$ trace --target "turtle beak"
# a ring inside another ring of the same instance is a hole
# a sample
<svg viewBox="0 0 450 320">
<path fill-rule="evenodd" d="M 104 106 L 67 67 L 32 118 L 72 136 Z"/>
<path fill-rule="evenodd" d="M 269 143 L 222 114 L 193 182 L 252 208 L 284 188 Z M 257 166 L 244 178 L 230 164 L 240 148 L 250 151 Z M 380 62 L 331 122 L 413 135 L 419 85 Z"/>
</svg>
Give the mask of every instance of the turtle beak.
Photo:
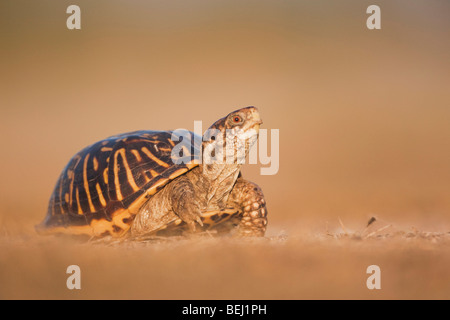
<svg viewBox="0 0 450 320">
<path fill-rule="evenodd" d="M 259 113 L 255 108 L 252 113 L 251 115 L 252 119 L 253 124 L 254 122 L 253 128 L 258 132 L 259 132 L 259 128 L 260 126 L 263 122 L 261 118 L 260 117 Z"/>
<path fill-rule="evenodd" d="M 262 124 L 262 122 L 260 119 L 258 122 L 257 120 L 251 128 L 255 130 L 257 134 L 259 134 L 260 124 Z"/>
<path fill-rule="evenodd" d="M 257 116 L 253 118 L 254 123 L 259 126 L 259 125 L 263 124 L 263 122 L 260 117 L 259 114 Z"/>
<path fill-rule="evenodd" d="M 254 124 L 259 126 L 260 125 L 263 123 L 261 119 L 260 115 L 256 107 L 250 107 L 250 116 L 251 120 Z"/>
</svg>

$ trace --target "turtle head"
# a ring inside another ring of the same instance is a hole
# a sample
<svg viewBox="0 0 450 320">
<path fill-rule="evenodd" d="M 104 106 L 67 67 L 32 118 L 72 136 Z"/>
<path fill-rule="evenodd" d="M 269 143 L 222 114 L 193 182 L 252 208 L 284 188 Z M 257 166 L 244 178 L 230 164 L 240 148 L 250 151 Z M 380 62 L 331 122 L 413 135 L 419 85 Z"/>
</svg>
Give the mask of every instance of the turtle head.
<svg viewBox="0 0 450 320">
<path fill-rule="evenodd" d="M 203 137 L 203 159 L 204 163 L 222 163 L 231 164 L 235 163 L 242 164 L 251 147 L 256 141 L 258 137 L 259 127 L 263 123 L 256 107 L 251 106 L 245 108 L 239 109 L 230 113 L 217 121 L 206 131 Z"/>
</svg>

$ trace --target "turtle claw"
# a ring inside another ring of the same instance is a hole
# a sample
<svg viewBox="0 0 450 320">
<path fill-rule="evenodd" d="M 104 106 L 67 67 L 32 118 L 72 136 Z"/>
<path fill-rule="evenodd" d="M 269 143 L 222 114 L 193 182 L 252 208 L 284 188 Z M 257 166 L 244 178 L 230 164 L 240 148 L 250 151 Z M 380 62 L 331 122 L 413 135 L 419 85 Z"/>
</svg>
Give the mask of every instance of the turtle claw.
<svg viewBox="0 0 450 320">
<path fill-rule="evenodd" d="M 200 216 L 196 216 L 196 217 L 188 222 L 187 223 L 189 230 L 191 233 L 195 233 L 199 231 L 199 227 L 198 227 L 199 224 L 202 228 L 203 227 L 203 223 Z M 197 224 L 198 222 L 198 225 Z"/>
<path fill-rule="evenodd" d="M 203 225 L 202 216 L 200 212 L 197 207 L 191 207 L 190 211 L 186 206 L 182 212 L 179 212 L 178 215 L 181 219 L 181 220 L 185 222 L 190 232 L 194 233 L 200 230 Z"/>
<path fill-rule="evenodd" d="M 202 227 L 203 227 L 203 222 L 202 222 L 200 217 L 196 217 L 195 219 L 188 222 L 186 222 L 187 226 L 188 226 L 189 230 L 191 233 L 195 233 L 199 231 L 200 231 L 198 225 L 199 225 Z M 198 224 L 197 226 L 197 222 Z"/>
<path fill-rule="evenodd" d="M 203 222 L 200 216 L 197 216 L 196 220 L 199 225 L 203 227 Z"/>
</svg>

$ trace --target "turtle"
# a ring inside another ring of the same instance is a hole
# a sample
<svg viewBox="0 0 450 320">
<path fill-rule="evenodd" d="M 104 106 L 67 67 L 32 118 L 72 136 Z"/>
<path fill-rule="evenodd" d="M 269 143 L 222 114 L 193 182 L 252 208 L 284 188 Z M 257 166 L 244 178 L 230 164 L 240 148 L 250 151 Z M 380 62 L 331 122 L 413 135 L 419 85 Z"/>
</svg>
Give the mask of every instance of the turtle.
<svg viewBox="0 0 450 320">
<path fill-rule="evenodd" d="M 258 109 L 251 106 L 233 111 L 210 126 L 202 136 L 186 130 L 156 131 L 136 131 L 112 136 L 88 146 L 73 156 L 60 175 L 49 201 L 47 213 L 44 220 L 35 227 L 39 234 L 60 234 L 86 236 L 90 239 L 107 237 L 136 239 L 155 236 L 184 236 L 205 232 L 215 235 L 224 235 L 258 237 L 264 236 L 267 226 L 267 211 L 266 202 L 261 188 L 255 183 L 245 180 L 241 174 L 242 160 L 238 155 L 245 157 L 258 137 L 259 128 L 262 123 Z"/>
</svg>

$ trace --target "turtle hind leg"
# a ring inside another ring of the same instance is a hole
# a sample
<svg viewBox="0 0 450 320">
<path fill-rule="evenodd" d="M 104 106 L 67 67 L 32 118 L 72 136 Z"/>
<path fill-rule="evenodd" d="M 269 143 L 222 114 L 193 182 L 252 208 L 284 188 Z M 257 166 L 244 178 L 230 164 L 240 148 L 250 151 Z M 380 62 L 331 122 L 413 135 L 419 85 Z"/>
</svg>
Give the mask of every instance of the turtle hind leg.
<svg viewBox="0 0 450 320">
<path fill-rule="evenodd" d="M 231 193 L 228 201 L 230 205 L 235 206 L 242 209 L 242 216 L 237 226 L 236 233 L 237 236 L 264 236 L 266 229 L 268 220 L 267 219 L 267 213 L 266 202 L 262 191 L 260 187 L 254 183 L 239 177 Z"/>
</svg>

